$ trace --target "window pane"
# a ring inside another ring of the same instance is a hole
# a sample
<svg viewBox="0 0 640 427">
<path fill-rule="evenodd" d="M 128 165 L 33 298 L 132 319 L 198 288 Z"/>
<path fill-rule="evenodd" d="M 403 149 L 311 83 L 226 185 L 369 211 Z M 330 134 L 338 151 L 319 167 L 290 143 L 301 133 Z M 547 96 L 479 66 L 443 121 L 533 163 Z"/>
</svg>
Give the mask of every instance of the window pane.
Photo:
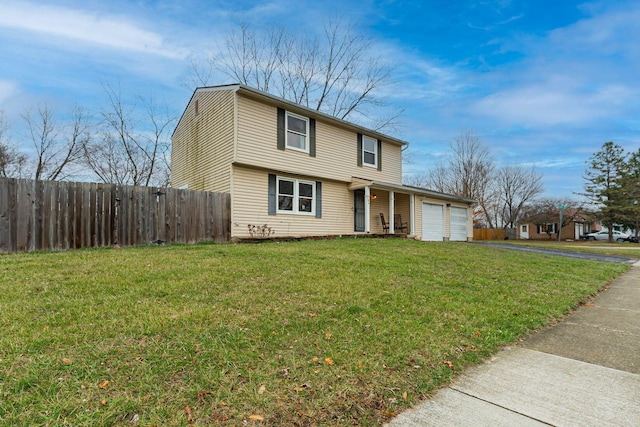
<svg viewBox="0 0 640 427">
<path fill-rule="evenodd" d="M 300 198 L 299 201 L 299 211 L 302 212 L 311 212 L 312 210 L 312 199 L 308 198 Z"/>
<path fill-rule="evenodd" d="M 279 210 L 283 210 L 292 211 L 293 209 L 293 197 L 289 196 L 279 196 L 278 199 L 278 208 Z"/>
<path fill-rule="evenodd" d="M 302 149 L 302 150 L 306 150 L 306 137 L 302 135 L 300 135 L 290 132 L 288 132 L 287 137 L 287 146 Z"/>
<path fill-rule="evenodd" d="M 364 138 L 363 136 L 363 149 L 366 151 L 375 152 L 377 148 L 377 140 L 375 140 L 371 138 L 365 136 Z"/>
<path fill-rule="evenodd" d="M 293 195 L 294 193 L 294 181 L 280 180 L 279 183 L 279 187 L 278 192 L 279 194 L 288 195 Z"/>
<path fill-rule="evenodd" d="M 363 154 L 364 158 L 363 159 L 365 164 L 375 165 L 375 156 L 373 153 L 365 152 Z"/>
<path fill-rule="evenodd" d="M 306 121 L 292 116 L 288 116 L 288 130 L 297 132 L 298 133 L 305 134 L 306 136 L 307 123 Z"/>
<path fill-rule="evenodd" d="M 299 185 L 299 196 L 304 197 L 312 197 L 313 195 L 313 187 L 311 184 L 301 183 Z"/>
</svg>

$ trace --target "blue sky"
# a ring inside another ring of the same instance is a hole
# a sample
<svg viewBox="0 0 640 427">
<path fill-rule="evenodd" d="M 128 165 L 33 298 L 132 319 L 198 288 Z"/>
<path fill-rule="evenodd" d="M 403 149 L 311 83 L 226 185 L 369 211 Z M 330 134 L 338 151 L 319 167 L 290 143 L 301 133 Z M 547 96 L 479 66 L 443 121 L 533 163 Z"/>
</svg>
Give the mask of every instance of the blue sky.
<svg viewBox="0 0 640 427">
<path fill-rule="evenodd" d="M 164 99 L 179 116 L 192 93 L 183 86 L 190 59 L 221 49 L 224 36 L 243 22 L 258 30 L 278 23 L 301 32 L 321 30 L 320 21 L 337 17 L 354 22 L 375 44 L 376 52 L 395 65 L 394 84 L 385 89 L 384 97 L 393 105 L 406 110 L 400 126 L 392 135 L 410 142 L 404 173 L 411 175 L 424 173 L 447 152 L 449 142 L 460 132 L 471 131 L 479 136 L 500 164 L 535 166 L 543 176 L 547 196 L 569 196 L 582 190 L 585 161 L 607 141 L 613 141 L 632 152 L 640 147 L 640 1 L 503 0 L 341 1 L 205 1 L 201 0 L 163 1 L 25 1 L 1 0 L 0 9 L 0 107 L 15 130 L 24 109 L 45 102 L 59 112 L 78 104 L 91 109 L 104 103 L 103 83 L 119 84 L 124 92 Z M 231 82 L 220 77 L 219 84 Z"/>
</svg>

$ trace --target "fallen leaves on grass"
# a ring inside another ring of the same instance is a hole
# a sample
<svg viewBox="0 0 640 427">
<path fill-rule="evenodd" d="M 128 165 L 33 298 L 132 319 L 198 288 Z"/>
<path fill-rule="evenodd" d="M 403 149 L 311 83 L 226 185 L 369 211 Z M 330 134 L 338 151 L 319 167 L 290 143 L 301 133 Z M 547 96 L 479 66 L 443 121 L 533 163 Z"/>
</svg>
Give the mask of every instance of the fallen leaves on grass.
<svg viewBox="0 0 640 427">
<path fill-rule="evenodd" d="M 584 305 L 588 307 L 595 307 L 595 304 L 589 303 L 585 303 Z"/>
<path fill-rule="evenodd" d="M 334 363 L 333 359 L 329 357 L 325 358 L 325 363 L 328 365 L 333 365 Z"/>
<path fill-rule="evenodd" d="M 207 396 L 213 395 L 213 392 L 209 391 L 202 391 L 204 392 L 199 392 L 197 396 L 197 399 L 202 399 Z"/>
<path fill-rule="evenodd" d="M 185 405 L 185 410 L 187 417 L 187 421 L 190 425 L 191 424 L 194 422 L 194 419 L 192 415 L 192 411 L 189 405 L 187 405 L 186 407 Z"/>
<path fill-rule="evenodd" d="M 295 386 L 294 391 L 298 392 L 307 389 L 311 388 L 311 384 L 307 383 L 304 383 L 299 386 L 300 387 L 296 387 Z"/>
<path fill-rule="evenodd" d="M 249 420 L 256 421 L 264 421 L 264 418 L 261 416 L 256 414 L 252 414 L 254 415 L 249 416 Z"/>
<path fill-rule="evenodd" d="M 447 360 L 443 361 L 443 363 L 449 367 L 449 368 L 453 370 L 454 369 L 454 365 L 451 361 Z"/>
<path fill-rule="evenodd" d="M 106 388 L 109 383 L 109 381 L 108 380 L 104 380 L 102 381 L 98 384 L 100 388 Z"/>
<path fill-rule="evenodd" d="M 70 364 L 73 362 L 70 359 L 66 358 L 62 358 L 61 361 L 66 364 Z"/>
<path fill-rule="evenodd" d="M 266 391 L 266 387 L 265 385 L 261 385 L 259 389 L 258 390 L 258 394 L 261 395 Z"/>
</svg>

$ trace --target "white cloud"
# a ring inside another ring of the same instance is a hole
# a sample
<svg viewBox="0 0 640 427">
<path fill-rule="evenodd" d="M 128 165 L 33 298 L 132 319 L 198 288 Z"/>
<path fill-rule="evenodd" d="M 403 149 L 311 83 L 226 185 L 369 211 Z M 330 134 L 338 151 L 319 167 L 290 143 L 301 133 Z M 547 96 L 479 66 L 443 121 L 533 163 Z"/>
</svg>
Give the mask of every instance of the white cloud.
<svg viewBox="0 0 640 427">
<path fill-rule="evenodd" d="M 597 127 L 608 121 L 628 118 L 630 112 L 640 111 L 640 89 L 637 84 L 637 76 L 640 71 L 640 46 L 635 43 L 640 34 L 637 22 L 640 17 L 640 8 L 634 6 L 625 11 L 613 11 L 581 20 L 572 25 L 552 31 L 546 37 L 525 41 L 518 50 L 526 55 L 527 60 L 494 69 L 481 79 L 487 84 L 487 95 L 470 105 L 467 111 L 480 117 L 493 118 L 497 123 L 527 127 L 566 125 L 585 127 Z"/>
<path fill-rule="evenodd" d="M 34 33 L 55 38 L 60 38 L 91 45 L 96 45 L 114 49 L 146 53 L 171 58 L 179 58 L 184 57 L 184 53 L 167 46 L 162 35 L 155 32 L 144 30 L 126 17 L 111 15 L 104 15 L 97 12 L 24 2 L 14 2 L 10 1 L 0 3 L 0 27 L 30 33 Z"/>
<path fill-rule="evenodd" d="M 17 84 L 14 82 L 6 80 L 0 80 L 0 106 L 4 105 L 6 101 L 14 95 L 17 91 Z"/>
<path fill-rule="evenodd" d="M 526 127 L 546 125 L 569 124 L 584 124 L 608 117 L 630 96 L 635 97 L 634 91 L 619 85 L 609 85 L 596 90 L 584 91 L 580 89 L 561 88 L 547 82 L 539 84 L 527 85 L 489 95 L 472 106 L 474 114 L 490 116 L 503 123 L 519 124 Z"/>
<path fill-rule="evenodd" d="M 640 6 L 636 4 L 625 5 L 624 10 L 610 10 L 579 21 L 570 26 L 552 31 L 549 35 L 549 48 L 561 50 L 570 54 L 581 53 L 588 53 L 592 55 L 606 55 L 620 53 L 624 56 L 637 56 L 640 51 L 637 40 L 640 35 L 640 28 L 637 24 L 640 19 Z"/>
</svg>

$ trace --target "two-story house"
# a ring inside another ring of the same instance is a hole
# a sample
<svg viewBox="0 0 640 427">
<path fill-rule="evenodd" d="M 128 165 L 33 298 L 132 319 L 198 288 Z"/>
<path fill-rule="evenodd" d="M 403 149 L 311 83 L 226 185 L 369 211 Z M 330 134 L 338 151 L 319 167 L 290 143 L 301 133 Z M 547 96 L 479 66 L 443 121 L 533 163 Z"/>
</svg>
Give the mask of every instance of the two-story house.
<svg viewBox="0 0 640 427">
<path fill-rule="evenodd" d="M 231 237 L 249 237 L 248 224 L 266 224 L 274 230 L 274 236 L 301 236 L 346 235 L 365 233 L 402 233 L 424 240 L 469 240 L 472 236 L 471 200 L 424 189 L 402 185 L 402 152 L 407 146 L 406 142 L 293 103 L 241 84 L 196 88 L 172 136 L 172 187 L 231 193 Z"/>
</svg>

